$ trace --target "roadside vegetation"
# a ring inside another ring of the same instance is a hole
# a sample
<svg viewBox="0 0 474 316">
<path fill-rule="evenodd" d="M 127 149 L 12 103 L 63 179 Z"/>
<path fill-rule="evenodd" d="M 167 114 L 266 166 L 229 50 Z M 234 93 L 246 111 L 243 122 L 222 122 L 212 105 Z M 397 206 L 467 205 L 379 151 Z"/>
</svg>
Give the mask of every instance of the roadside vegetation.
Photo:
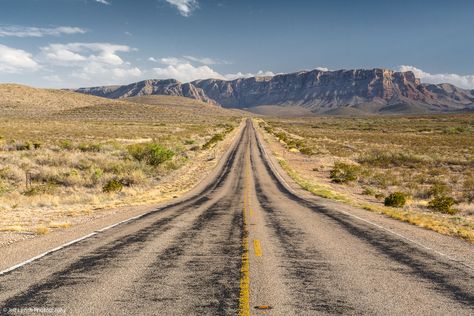
<svg viewBox="0 0 474 316">
<path fill-rule="evenodd" d="M 287 172 L 291 169 L 293 179 L 297 175 L 306 186 L 313 185 L 322 196 L 337 199 L 447 234 L 460 236 L 474 242 L 474 115 L 451 115 L 399 117 L 341 118 L 334 117 L 295 119 L 279 119 L 259 120 L 259 125 L 275 142 L 273 148 Z"/>
<path fill-rule="evenodd" d="M 83 218 L 97 216 L 104 210 L 126 204 L 136 205 L 156 202 L 164 198 L 169 198 L 189 188 L 217 161 L 216 147 L 242 122 L 240 116 L 225 112 L 210 118 L 205 107 L 194 109 L 191 105 L 178 111 L 157 106 L 153 109 L 143 104 L 129 113 L 110 107 L 104 110 L 93 108 L 81 109 L 82 115 L 69 111 L 39 119 L 0 118 L 0 234 L 46 234 L 53 229 L 69 227 Z"/>
</svg>

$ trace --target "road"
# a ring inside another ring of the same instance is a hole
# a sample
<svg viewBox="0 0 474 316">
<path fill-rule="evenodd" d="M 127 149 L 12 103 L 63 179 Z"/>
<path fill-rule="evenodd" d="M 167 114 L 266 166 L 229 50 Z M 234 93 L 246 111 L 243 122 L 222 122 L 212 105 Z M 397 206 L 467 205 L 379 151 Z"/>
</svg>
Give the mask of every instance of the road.
<svg viewBox="0 0 474 316">
<path fill-rule="evenodd" d="M 198 189 L 187 196 L 160 207 L 141 217 L 94 235 L 0 276 L 0 314 L 37 314 L 41 312 L 62 313 L 70 315 L 260 315 L 375 314 L 404 315 L 408 314 L 467 315 L 474 313 L 474 273 L 470 266 L 450 259 L 359 217 L 351 216 L 321 199 L 307 199 L 294 192 L 276 172 L 250 120 L 217 170 Z"/>
</svg>

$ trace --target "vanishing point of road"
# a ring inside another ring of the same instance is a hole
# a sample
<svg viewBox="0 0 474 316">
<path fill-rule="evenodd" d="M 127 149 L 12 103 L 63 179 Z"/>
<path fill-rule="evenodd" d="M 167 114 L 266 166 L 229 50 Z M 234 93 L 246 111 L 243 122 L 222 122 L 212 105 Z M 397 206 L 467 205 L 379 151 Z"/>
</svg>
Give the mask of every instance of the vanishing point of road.
<svg viewBox="0 0 474 316">
<path fill-rule="evenodd" d="M 471 263 L 457 261 L 398 232 L 346 211 L 343 205 L 316 197 L 310 198 L 292 189 L 266 151 L 265 146 L 249 119 L 214 173 L 189 194 L 132 220 L 96 234 L 40 258 L 0 276 L 0 314 L 35 314 L 54 311 L 72 315 L 308 315 L 331 314 L 430 315 L 474 315 L 474 272 Z M 439 235 L 440 240 L 450 243 L 449 237 Z M 473 246 L 465 243 L 468 253 Z"/>
</svg>

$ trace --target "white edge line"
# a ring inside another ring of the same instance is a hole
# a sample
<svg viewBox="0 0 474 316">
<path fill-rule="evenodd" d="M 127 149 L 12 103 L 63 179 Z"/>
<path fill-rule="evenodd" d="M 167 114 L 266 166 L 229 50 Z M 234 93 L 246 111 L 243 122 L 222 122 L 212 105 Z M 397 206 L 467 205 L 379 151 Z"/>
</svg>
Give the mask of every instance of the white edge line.
<svg viewBox="0 0 474 316">
<path fill-rule="evenodd" d="M 342 210 L 337 209 L 336 211 L 357 219 L 390 233 L 411 243 L 430 251 L 435 253 L 448 259 L 455 262 L 474 270 L 474 267 L 456 258 L 436 250 L 421 243 L 385 227 L 371 221 L 365 219 L 358 216 Z M 280 174 L 274 164 L 272 160 L 266 150 L 265 146 L 263 146 L 263 142 L 259 139 L 260 143 L 262 144 L 262 148 L 272 168 L 274 173 L 292 194 L 299 196 L 292 188 L 288 183 Z"/>
<path fill-rule="evenodd" d="M 135 216 L 127 219 L 105 227 L 86 235 L 68 242 L 64 244 L 47 251 L 15 265 L 0 272 L 0 276 L 4 275 L 21 267 L 37 260 L 47 255 L 57 251 L 86 239 L 115 227 L 123 224 L 140 218 L 145 216 L 151 213 L 156 211 L 154 210 Z M 230 143 L 233 144 L 235 139 Z"/>
<path fill-rule="evenodd" d="M 47 251 L 15 265 L 0 272 L 0 276 L 6 274 L 41 258 L 49 254 L 56 252 L 69 246 L 77 243 L 86 239 L 115 227 L 126 223 L 140 218 L 154 211 L 150 211 L 139 215 L 129 218 L 95 231 L 79 238 L 73 240 L 54 248 Z"/>
</svg>

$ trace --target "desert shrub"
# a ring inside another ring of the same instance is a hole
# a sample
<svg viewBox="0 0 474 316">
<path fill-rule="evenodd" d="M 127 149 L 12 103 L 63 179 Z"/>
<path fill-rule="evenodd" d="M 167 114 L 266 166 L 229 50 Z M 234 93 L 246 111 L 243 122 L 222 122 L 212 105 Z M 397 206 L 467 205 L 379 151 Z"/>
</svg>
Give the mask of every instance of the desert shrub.
<svg viewBox="0 0 474 316">
<path fill-rule="evenodd" d="M 156 166 L 164 162 L 169 160 L 173 157 L 175 153 L 171 150 L 166 148 L 161 145 L 154 143 L 150 143 L 148 144 L 134 144 L 127 147 L 129 154 L 135 159 L 141 162 L 144 162 L 152 166 Z"/>
<path fill-rule="evenodd" d="M 406 196 L 404 193 L 400 192 L 394 192 L 385 198 L 384 203 L 385 206 L 398 207 L 403 207 L 406 203 Z"/>
<path fill-rule="evenodd" d="M 61 149 L 66 150 L 71 150 L 73 149 L 73 145 L 72 141 L 68 140 L 62 140 L 61 142 L 60 140 L 59 146 Z"/>
<path fill-rule="evenodd" d="M 428 162 L 424 157 L 402 152 L 391 152 L 379 151 L 375 151 L 370 154 L 365 155 L 360 157 L 358 160 L 359 163 L 374 166 L 385 168 L 396 166 L 397 167 L 404 167 L 415 168 L 419 166 Z"/>
<path fill-rule="evenodd" d="M 442 213 L 454 215 L 458 211 L 452 208 L 455 204 L 455 200 L 451 197 L 447 196 L 437 196 L 428 203 L 428 208 L 432 209 L 434 211 Z"/>
<path fill-rule="evenodd" d="M 81 151 L 84 152 L 100 152 L 102 149 L 102 145 L 98 143 L 80 143 L 77 148 Z"/>
<path fill-rule="evenodd" d="M 108 181 L 107 182 L 103 187 L 103 192 L 105 193 L 120 192 L 123 188 L 123 184 L 119 181 L 116 179 L 112 179 Z"/>
<path fill-rule="evenodd" d="M 464 190 L 463 196 L 466 201 L 470 203 L 474 202 L 474 177 L 473 177 L 466 179 L 463 184 L 463 192 Z"/>
<path fill-rule="evenodd" d="M 143 171 L 138 169 L 139 170 L 134 170 L 125 174 L 121 175 L 121 179 L 120 182 L 125 186 L 131 186 L 145 184 L 148 180 L 147 176 L 146 175 Z"/>
<path fill-rule="evenodd" d="M 376 192 L 373 188 L 369 187 L 364 187 L 362 193 L 364 195 L 368 195 L 373 196 L 377 193 Z"/>
<path fill-rule="evenodd" d="M 184 144 L 187 145 L 192 145 L 196 142 L 194 140 L 190 139 L 186 139 L 185 141 L 184 139 Z"/>
<path fill-rule="evenodd" d="M 313 153 L 312 149 L 308 147 L 302 147 L 298 150 L 302 153 L 306 155 L 311 156 Z"/>
<path fill-rule="evenodd" d="M 46 184 L 41 184 L 35 185 L 23 192 L 24 196 L 31 196 L 45 194 L 53 194 L 55 193 L 57 189 L 57 185 L 53 183 L 44 183 Z"/>
<path fill-rule="evenodd" d="M 214 135 L 201 147 L 204 149 L 208 149 L 212 147 L 212 146 L 218 142 L 223 140 L 224 139 L 224 135 L 219 133 Z"/>
<path fill-rule="evenodd" d="M 436 182 L 430 188 L 427 193 L 428 193 L 429 196 L 437 197 L 440 196 L 445 196 L 451 192 L 450 188 L 445 184 L 444 183 Z"/>
<path fill-rule="evenodd" d="M 17 151 L 21 151 L 30 150 L 34 147 L 33 146 L 30 142 L 18 142 L 15 144 L 15 148 Z"/>
<path fill-rule="evenodd" d="M 91 179 L 94 184 L 97 184 L 102 177 L 103 177 L 104 171 L 100 168 L 95 168 L 92 172 Z"/>
<path fill-rule="evenodd" d="M 343 162 L 335 162 L 333 169 L 330 172 L 330 177 L 334 183 L 346 183 L 348 182 L 357 180 L 360 169 L 358 166 L 352 164 L 348 164 Z"/>
</svg>

